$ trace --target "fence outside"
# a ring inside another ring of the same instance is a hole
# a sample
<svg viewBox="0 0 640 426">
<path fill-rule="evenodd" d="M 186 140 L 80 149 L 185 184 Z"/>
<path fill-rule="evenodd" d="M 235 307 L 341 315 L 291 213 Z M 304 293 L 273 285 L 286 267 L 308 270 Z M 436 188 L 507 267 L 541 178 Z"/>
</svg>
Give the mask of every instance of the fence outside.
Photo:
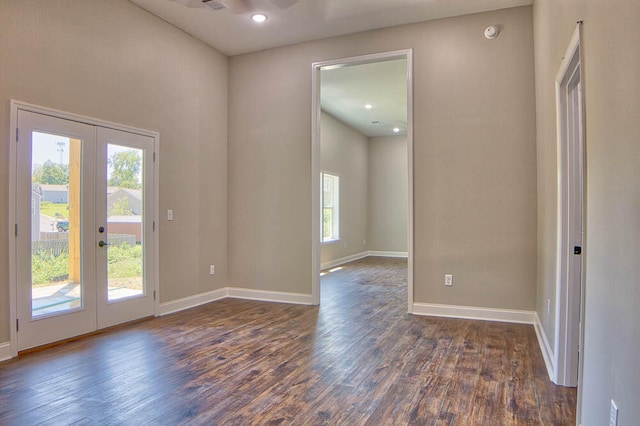
<svg viewBox="0 0 640 426">
<path fill-rule="evenodd" d="M 55 256 L 58 256 L 64 253 L 68 252 L 68 237 L 58 239 L 34 241 L 32 243 L 32 253 L 39 252 L 44 252 L 49 253 Z M 132 246 L 136 246 L 136 236 L 129 234 L 108 234 L 107 239 L 109 245 L 118 246 L 125 244 Z"/>
</svg>

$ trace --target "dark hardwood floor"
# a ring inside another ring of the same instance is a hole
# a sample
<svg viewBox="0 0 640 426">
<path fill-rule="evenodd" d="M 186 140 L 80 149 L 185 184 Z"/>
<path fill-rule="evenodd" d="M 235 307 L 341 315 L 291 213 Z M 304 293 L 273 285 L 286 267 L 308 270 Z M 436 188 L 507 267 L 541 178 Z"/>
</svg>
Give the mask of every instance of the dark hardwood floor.
<svg viewBox="0 0 640 426">
<path fill-rule="evenodd" d="M 0 425 L 73 424 L 120 424 L 163 425 L 186 424 L 221 425 L 231 424 L 452 425 L 575 425 L 576 389 L 556 387 L 549 381 L 532 326 L 491 322 L 411 316 L 406 313 L 406 261 L 395 259 L 369 258 L 348 264 L 322 278 L 322 306 L 312 307 L 228 299 L 164 317 L 150 320 L 24 355 L 0 364 Z"/>
</svg>

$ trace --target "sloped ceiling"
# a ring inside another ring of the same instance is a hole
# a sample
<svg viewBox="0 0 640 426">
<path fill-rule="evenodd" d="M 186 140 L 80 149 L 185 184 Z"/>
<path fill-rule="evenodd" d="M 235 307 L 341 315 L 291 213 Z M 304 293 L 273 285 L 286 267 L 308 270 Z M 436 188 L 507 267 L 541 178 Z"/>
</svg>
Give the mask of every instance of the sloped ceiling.
<svg viewBox="0 0 640 426">
<path fill-rule="evenodd" d="M 231 7 L 227 10 L 217 11 L 202 4 L 202 0 L 129 0 L 144 9 L 181 29 L 227 55 L 231 56 L 300 42 L 403 24 L 533 4 L 531 0 L 215 0 Z M 399 126 L 402 134 L 406 133 L 406 65 L 401 60 L 333 69 L 322 72 L 322 106 L 324 110 L 367 136 L 379 136 L 393 134 L 392 129 Z M 255 11 L 269 15 L 266 22 L 257 25 L 250 18 Z M 363 107 L 367 102 L 374 106 L 369 111 Z"/>
<path fill-rule="evenodd" d="M 240 14 L 228 11 L 214 11 L 211 7 L 200 6 L 201 0 L 129 0 L 134 3 L 208 44 L 225 54 L 231 56 L 300 42 L 403 24 L 532 4 L 532 0 L 299 0 L 295 1 L 271 0 L 218 0 L 232 5 L 240 1 L 248 5 Z M 257 25 L 249 19 L 254 11 L 268 14 L 268 21 Z M 293 4 L 285 8 L 279 7 L 283 4 Z"/>
</svg>

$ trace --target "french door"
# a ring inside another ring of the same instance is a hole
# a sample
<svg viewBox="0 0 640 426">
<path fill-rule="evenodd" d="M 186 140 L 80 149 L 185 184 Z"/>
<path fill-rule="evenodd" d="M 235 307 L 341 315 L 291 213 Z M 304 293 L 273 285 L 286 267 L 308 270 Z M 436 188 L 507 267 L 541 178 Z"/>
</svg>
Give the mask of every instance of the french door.
<svg viewBox="0 0 640 426">
<path fill-rule="evenodd" d="M 152 163 L 155 141 L 151 137 L 17 109 L 16 190 L 16 280 L 17 348 L 22 350 L 94 331 L 102 328 L 154 314 L 153 239 L 153 197 L 154 176 Z"/>
</svg>

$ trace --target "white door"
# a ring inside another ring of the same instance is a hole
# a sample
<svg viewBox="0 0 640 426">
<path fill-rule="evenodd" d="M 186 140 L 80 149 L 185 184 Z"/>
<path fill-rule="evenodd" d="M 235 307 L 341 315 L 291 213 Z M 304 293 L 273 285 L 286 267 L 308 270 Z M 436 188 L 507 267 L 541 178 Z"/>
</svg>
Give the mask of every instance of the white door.
<svg viewBox="0 0 640 426">
<path fill-rule="evenodd" d="M 153 273 L 152 255 L 153 249 L 153 189 L 153 141 L 151 137 L 105 128 L 97 127 L 96 170 L 96 251 L 98 329 L 154 314 Z"/>
<path fill-rule="evenodd" d="M 582 77 L 580 51 L 580 25 L 579 23 L 564 58 L 556 78 L 556 87 L 558 123 L 559 209 L 558 223 L 559 227 L 558 252 L 558 278 L 556 292 L 555 383 L 564 386 L 577 386 L 579 382 L 582 310 L 581 305 L 583 298 L 582 258 L 584 250 L 584 139 L 584 107 L 582 93 Z"/>
<path fill-rule="evenodd" d="M 104 327 L 154 314 L 153 289 L 153 170 L 152 165 L 154 142 L 152 138 L 18 109 L 17 118 L 18 133 L 16 155 L 16 214 L 17 348 L 21 350 L 91 332 Z"/>
<path fill-rule="evenodd" d="M 18 349 L 20 350 L 94 331 L 96 326 L 95 248 L 93 242 L 93 190 L 87 190 L 95 185 L 89 166 L 95 159 L 95 128 L 88 125 L 19 110 L 18 118 L 19 138 L 17 143 L 16 210 L 17 226 L 16 256 Z"/>
</svg>

